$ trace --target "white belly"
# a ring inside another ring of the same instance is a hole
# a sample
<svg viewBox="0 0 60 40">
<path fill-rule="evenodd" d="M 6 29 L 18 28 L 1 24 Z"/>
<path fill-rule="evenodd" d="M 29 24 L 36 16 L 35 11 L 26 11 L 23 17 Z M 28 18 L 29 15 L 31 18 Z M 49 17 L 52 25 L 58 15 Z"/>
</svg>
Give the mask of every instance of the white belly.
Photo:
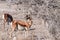
<svg viewBox="0 0 60 40">
<path fill-rule="evenodd" d="M 25 28 L 19 25 L 18 26 L 18 30 L 23 30 Z"/>
</svg>

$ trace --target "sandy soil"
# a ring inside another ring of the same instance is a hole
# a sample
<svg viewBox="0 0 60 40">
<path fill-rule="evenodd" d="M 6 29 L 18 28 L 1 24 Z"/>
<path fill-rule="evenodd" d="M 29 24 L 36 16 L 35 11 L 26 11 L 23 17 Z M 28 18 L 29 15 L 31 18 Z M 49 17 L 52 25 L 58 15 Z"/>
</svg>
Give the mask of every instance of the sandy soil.
<svg viewBox="0 0 60 40">
<path fill-rule="evenodd" d="M 59 10 L 60 6 L 58 5 L 60 5 L 58 1 L 54 0 L 53 1 L 51 0 L 52 1 L 46 0 L 41 1 L 43 0 L 38 1 L 40 0 L 36 1 L 38 0 L 33 1 L 35 0 L 28 1 L 30 0 L 26 0 L 24 1 L 20 1 L 20 4 L 17 5 L 16 2 L 14 5 L 13 3 L 9 4 L 5 2 L 1 2 L 0 5 L 0 40 L 60 40 L 60 35 L 59 37 L 60 31 L 59 32 L 60 27 L 59 26 L 60 23 L 59 19 L 60 21 L 59 17 L 60 19 L 60 13 L 59 15 L 60 11 L 60 8 Z M 9 35 L 10 37 L 9 33 L 11 32 L 11 25 L 7 25 L 6 23 L 5 27 L 6 28 L 4 28 L 2 16 L 5 12 L 6 12 L 12 15 L 15 20 L 22 20 L 26 21 L 25 15 L 26 16 L 28 14 L 30 14 L 32 18 L 33 23 L 29 31 L 27 32 L 28 31 L 23 31 L 19 30 L 15 31 L 12 33 L 12 37 L 10 39 Z M 21 2 L 22 2 L 22 3 L 21 4 Z"/>
</svg>

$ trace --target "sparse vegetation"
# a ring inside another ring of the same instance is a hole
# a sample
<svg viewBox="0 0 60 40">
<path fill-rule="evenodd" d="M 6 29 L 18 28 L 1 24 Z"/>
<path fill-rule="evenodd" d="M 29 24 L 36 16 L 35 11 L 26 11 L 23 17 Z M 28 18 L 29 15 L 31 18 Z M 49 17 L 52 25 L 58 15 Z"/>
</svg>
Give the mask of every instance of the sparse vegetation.
<svg viewBox="0 0 60 40">
<path fill-rule="evenodd" d="M 0 40 L 60 40 L 60 0 L 0 0 Z M 30 29 L 28 32 L 27 31 L 20 31 L 20 30 L 15 31 L 12 33 L 12 38 L 9 37 L 9 33 L 11 32 L 11 25 L 8 25 L 7 24 L 5 25 L 5 29 L 3 29 L 3 27 L 4 25 L 3 25 L 2 14 L 6 12 L 14 16 L 13 17 L 15 20 L 25 20 L 26 21 L 25 17 L 27 14 L 30 14 L 32 18 L 33 23 Z M 4 30 L 4 31 L 3 31 Z"/>
</svg>

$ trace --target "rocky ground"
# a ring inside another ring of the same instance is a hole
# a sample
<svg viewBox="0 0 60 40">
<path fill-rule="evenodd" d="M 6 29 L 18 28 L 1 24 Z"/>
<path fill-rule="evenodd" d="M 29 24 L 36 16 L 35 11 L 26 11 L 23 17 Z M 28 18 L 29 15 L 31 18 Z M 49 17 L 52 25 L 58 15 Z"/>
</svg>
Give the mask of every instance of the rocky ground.
<svg viewBox="0 0 60 40">
<path fill-rule="evenodd" d="M 18 0 L 20 1 L 10 2 L 0 2 L 0 40 L 60 40 L 60 0 Z M 30 14 L 32 18 L 33 23 L 29 31 L 27 32 L 28 31 L 23 31 L 19 30 L 15 31 L 12 33 L 12 37 L 10 39 L 9 34 L 11 31 L 11 25 L 7 25 L 6 23 L 5 27 L 5 29 L 3 24 L 2 15 L 6 12 L 12 15 L 15 20 L 26 20 L 25 17 L 28 13 L 28 16 Z"/>
</svg>

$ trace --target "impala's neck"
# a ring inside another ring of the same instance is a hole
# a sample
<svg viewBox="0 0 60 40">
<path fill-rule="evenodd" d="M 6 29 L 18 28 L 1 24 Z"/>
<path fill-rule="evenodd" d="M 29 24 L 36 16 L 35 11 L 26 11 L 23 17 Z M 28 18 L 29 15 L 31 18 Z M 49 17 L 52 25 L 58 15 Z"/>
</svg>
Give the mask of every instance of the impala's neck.
<svg viewBox="0 0 60 40">
<path fill-rule="evenodd" d="M 30 27 L 32 24 L 32 19 L 30 15 L 26 15 L 26 19 Z"/>
<path fill-rule="evenodd" d="M 29 19 L 27 21 L 30 26 L 32 25 L 32 21 L 33 20 Z"/>
</svg>

